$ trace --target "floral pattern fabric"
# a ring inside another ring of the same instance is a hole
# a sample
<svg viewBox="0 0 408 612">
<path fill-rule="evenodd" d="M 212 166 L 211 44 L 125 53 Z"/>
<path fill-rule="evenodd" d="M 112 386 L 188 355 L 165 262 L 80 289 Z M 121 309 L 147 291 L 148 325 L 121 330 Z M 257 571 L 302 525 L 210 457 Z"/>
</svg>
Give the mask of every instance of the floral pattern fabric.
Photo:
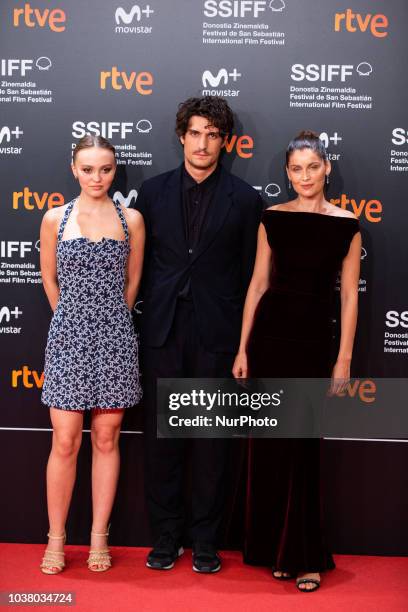
<svg viewBox="0 0 408 612">
<path fill-rule="evenodd" d="M 124 230 L 125 240 L 106 238 L 96 242 L 84 237 L 62 240 L 64 229 L 76 200 L 68 204 L 59 228 L 57 244 L 57 272 L 60 291 L 58 303 L 51 321 L 46 348 L 42 402 L 47 406 L 69 410 L 127 408 L 139 403 L 142 394 L 139 379 L 138 345 L 131 314 L 124 299 L 124 289 L 127 259 L 130 251 L 128 227 L 119 204 L 114 203 Z"/>
</svg>

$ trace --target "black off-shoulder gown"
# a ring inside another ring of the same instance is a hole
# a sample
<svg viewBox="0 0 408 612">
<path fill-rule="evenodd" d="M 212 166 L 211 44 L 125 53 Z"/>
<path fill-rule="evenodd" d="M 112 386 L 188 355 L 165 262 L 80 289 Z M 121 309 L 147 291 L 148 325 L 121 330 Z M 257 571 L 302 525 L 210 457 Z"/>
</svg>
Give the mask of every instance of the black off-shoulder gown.
<svg viewBox="0 0 408 612">
<path fill-rule="evenodd" d="M 353 237 L 359 230 L 358 221 L 351 217 L 332 216 L 316 213 L 265 210 L 262 220 L 273 255 L 273 262 L 270 286 L 259 302 L 247 347 L 250 377 L 284 377 L 289 378 L 330 377 L 333 365 L 330 359 L 332 332 L 332 308 L 336 279 Z M 320 484 L 320 439 L 251 439 L 249 445 L 249 454 L 244 561 L 250 564 L 270 566 L 294 574 L 306 572 L 320 572 L 335 566 L 326 545 L 322 527 Z"/>
</svg>

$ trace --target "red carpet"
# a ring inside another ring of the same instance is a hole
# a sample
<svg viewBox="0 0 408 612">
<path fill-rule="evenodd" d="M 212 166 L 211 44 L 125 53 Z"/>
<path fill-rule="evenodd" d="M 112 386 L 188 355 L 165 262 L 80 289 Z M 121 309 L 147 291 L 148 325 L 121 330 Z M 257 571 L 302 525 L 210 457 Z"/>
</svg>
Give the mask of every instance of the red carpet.
<svg viewBox="0 0 408 612">
<path fill-rule="evenodd" d="M 297 592 L 293 581 L 283 583 L 273 580 L 268 569 L 243 566 L 240 553 L 225 551 L 223 570 L 217 575 L 199 575 L 191 570 L 191 551 L 187 551 L 173 570 L 166 572 L 152 571 L 144 567 L 146 550 L 139 548 L 113 548 L 114 568 L 106 573 L 92 574 L 85 566 L 87 548 L 67 546 L 67 569 L 58 576 L 44 576 L 38 568 L 44 545 L 0 544 L 0 591 L 44 591 L 48 592 L 75 591 L 77 604 L 72 609 L 89 612 L 121 611 L 154 612 L 209 612 L 218 611 L 229 612 L 304 611 L 379 612 L 408 611 L 408 558 L 343 556 L 336 556 L 337 569 L 324 575 L 321 589 L 311 595 Z M 47 610 L 65 609 L 61 606 L 39 606 Z"/>
</svg>

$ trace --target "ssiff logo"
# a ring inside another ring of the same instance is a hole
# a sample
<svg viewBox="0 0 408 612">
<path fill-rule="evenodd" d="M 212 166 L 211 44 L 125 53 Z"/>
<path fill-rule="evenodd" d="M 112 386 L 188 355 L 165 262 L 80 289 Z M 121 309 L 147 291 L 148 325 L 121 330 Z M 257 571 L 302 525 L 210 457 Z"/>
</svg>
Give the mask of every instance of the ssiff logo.
<svg viewBox="0 0 408 612">
<path fill-rule="evenodd" d="M 331 82 L 337 80 L 344 82 L 356 72 L 359 76 L 366 77 L 370 76 L 373 71 L 373 67 L 369 62 L 363 61 L 356 66 L 352 65 L 322 64 L 324 65 L 311 64 L 307 65 L 299 64 L 292 64 L 291 80 L 300 81 L 306 80 L 312 82 L 320 81 L 323 82 Z"/>
<path fill-rule="evenodd" d="M 393 310 L 389 310 L 386 314 L 386 318 L 385 323 L 387 327 L 391 328 L 402 327 L 406 329 L 408 328 L 408 310 L 400 312 Z"/>
<path fill-rule="evenodd" d="M 131 122 L 101 122 L 91 121 L 87 123 L 80 121 L 74 121 L 72 128 L 72 136 L 75 138 L 81 138 L 87 134 L 92 134 L 110 139 L 117 135 L 123 140 L 127 138 L 127 135 L 132 133 L 149 134 L 153 128 L 151 121 L 147 119 L 141 119 L 135 123 Z"/>
<path fill-rule="evenodd" d="M 237 17 L 241 18 L 250 17 L 258 18 L 265 12 L 269 5 L 269 7 L 272 12 L 282 12 L 286 6 L 284 0 L 254 0 L 206 0 L 204 3 L 204 15 L 209 18 L 214 17 L 223 17 L 227 18 L 232 17 Z"/>
<path fill-rule="evenodd" d="M 138 94 L 143 95 L 152 95 L 152 87 L 154 80 L 151 72 L 145 71 L 138 72 L 133 71 L 128 74 L 126 71 L 119 71 L 117 66 L 113 66 L 110 71 L 101 71 L 100 76 L 100 88 L 105 91 L 109 86 L 115 90 L 120 90 L 124 89 L 129 90 L 135 89 Z"/>
<path fill-rule="evenodd" d="M 60 9 L 51 9 L 47 8 L 43 10 L 38 8 L 32 8 L 29 3 L 25 3 L 23 8 L 17 7 L 13 9 L 13 23 L 14 27 L 25 26 L 29 28 L 33 28 L 37 27 L 43 28 L 48 27 L 53 31 L 57 33 L 65 31 L 66 15 L 64 11 Z"/>
<path fill-rule="evenodd" d="M 338 32 L 342 31 L 343 27 L 350 33 L 354 33 L 358 31 L 364 33 L 369 30 L 374 37 L 383 38 L 389 34 L 387 30 L 389 23 L 388 18 L 383 14 L 367 14 L 355 13 L 348 7 L 345 12 L 335 14 L 334 21 L 334 30 Z"/>
<path fill-rule="evenodd" d="M 12 76 L 17 73 L 22 76 L 26 76 L 29 71 L 33 70 L 34 65 L 40 71 L 48 71 L 52 65 L 51 59 L 45 56 L 41 56 L 36 60 L 23 58 L 25 59 L 11 58 L 1 59 L 0 66 L 0 76 Z"/>
<path fill-rule="evenodd" d="M 12 206 L 14 210 L 18 210 L 20 208 L 20 204 L 27 210 L 33 210 L 35 209 L 42 210 L 46 207 L 49 209 L 56 206 L 60 206 L 64 204 L 64 196 L 58 192 L 49 193 L 45 191 L 43 194 L 33 191 L 32 193 L 28 187 L 24 187 L 22 192 L 14 191 L 12 197 Z"/>
<path fill-rule="evenodd" d="M 20 258 L 20 259 L 24 259 L 27 254 L 32 253 L 33 248 L 34 244 L 30 241 L 17 241 L 11 240 L 7 241 L 3 240 L 0 243 L 0 258 L 13 258 L 16 256 Z M 39 240 L 37 249 L 37 242 L 35 247 L 39 252 Z"/>
<path fill-rule="evenodd" d="M 33 388 L 34 386 L 39 389 L 41 389 L 43 385 L 44 377 L 44 373 L 39 374 L 36 370 L 30 370 L 27 365 L 23 365 L 21 369 L 12 370 L 11 377 L 11 385 L 14 389 L 21 385 L 26 388 Z"/>
</svg>

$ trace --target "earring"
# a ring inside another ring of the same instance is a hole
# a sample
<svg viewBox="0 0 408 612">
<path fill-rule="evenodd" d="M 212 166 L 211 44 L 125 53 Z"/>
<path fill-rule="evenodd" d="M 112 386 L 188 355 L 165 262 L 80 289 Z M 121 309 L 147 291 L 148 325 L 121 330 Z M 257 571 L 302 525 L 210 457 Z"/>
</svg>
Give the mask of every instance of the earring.
<svg viewBox="0 0 408 612">
<path fill-rule="evenodd" d="M 290 179 L 288 179 L 288 185 L 290 191 L 292 188 L 292 184 Z"/>
<path fill-rule="evenodd" d="M 329 176 L 327 173 L 326 178 L 326 184 L 329 185 Z"/>
</svg>

